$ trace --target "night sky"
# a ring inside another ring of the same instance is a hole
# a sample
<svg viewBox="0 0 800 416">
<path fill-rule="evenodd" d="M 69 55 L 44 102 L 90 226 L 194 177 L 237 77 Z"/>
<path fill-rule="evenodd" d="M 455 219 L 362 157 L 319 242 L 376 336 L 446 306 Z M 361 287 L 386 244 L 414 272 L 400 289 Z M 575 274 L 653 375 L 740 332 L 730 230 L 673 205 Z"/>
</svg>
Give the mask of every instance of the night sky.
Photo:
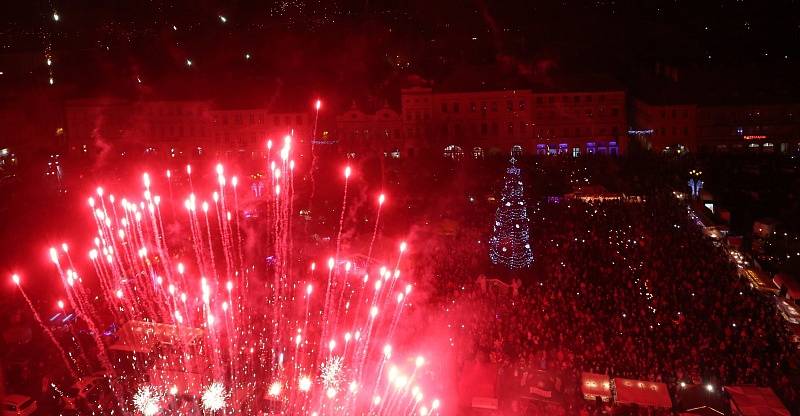
<svg viewBox="0 0 800 416">
<path fill-rule="evenodd" d="M 516 1 L 494 2 L 472 1 L 232 1 L 113 1 L 59 1 L 5 2 L 0 8 L 0 84 L 7 93 L 49 84 L 49 79 L 69 97 L 108 94 L 128 96 L 231 97 L 245 101 L 267 94 L 285 98 L 323 92 L 336 101 L 393 99 L 399 86 L 420 83 L 471 89 L 525 84 L 558 87 L 565 77 L 602 76 L 622 81 L 632 89 L 656 64 L 680 66 L 702 85 L 710 78 L 724 81 L 724 89 L 761 81 L 777 95 L 796 90 L 797 82 L 793 78 L 800 55 L 800 2 L 788 0 L 768 1 Z"/>
</svg>

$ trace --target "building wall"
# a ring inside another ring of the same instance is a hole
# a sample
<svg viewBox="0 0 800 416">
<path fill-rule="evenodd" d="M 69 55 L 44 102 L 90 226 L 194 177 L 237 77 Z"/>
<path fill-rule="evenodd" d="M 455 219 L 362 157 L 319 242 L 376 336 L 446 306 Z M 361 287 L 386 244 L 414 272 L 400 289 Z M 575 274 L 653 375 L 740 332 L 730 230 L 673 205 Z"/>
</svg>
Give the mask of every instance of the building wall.
<svg viewBox="0 0 800 416">
<path fill-rule="evenodd" d="M 775 152 L 798 152 L 800 140 L 800 104 L 772 104 L 774 105 L 699 106 L 697 115 L 698 147 L 704 151 L 737 151 L 741 150 Z"/>
<path fill-rule="evenodd" d="M 278 113 L 256 108 L 255 109 L 214 110 L 210 111 L 211 121 L 211 129 L 213 133 L 212 147 L 218 151 L 226 153 L 237 152 L 255 152 L 262 155 L 266 150 L 265 143 L 270 139 L 274 142 L 281 142 L 286 135 L 293 135 L 293 144 L 302 148 L 310 142 L 313 126 L 313 119 L 308 113 L 296 113 L 292 112 Z"/>
<path fill-rule="evenodd" d="M 534 143 L 538 154 L 545 153 L 549 154 L 566 152 L 576 156 L 586 153 L 616 154 L 621 153 L 623 142 L 627 134 L 626 96 L 624 91 L 597 91 L 587 92 L 536 93 L 534 108 Z"/>
<path fill-rule="evenodd" d="M 402 115 L 407 137 L 416 147 L 442 150 L 457 145 L 462 151 L 476 153 L 496 151 L 507 152 L 513 149 L 528 153 L 554 154 L 567 152 L 576 156 L 583 153 L 618 153 L 627 131 L 627 122 L 625 110 L 625 93 L 621 91 L 541 93 L 526 90 L 444 93 L 436 93 L 427 87 L 401 90 Z"/>
<path fill-rule="evenodd" d="M 288 134 L 293 134 L 298 145 L 309 142 L 314 120 L 306 113 L 277 113 L 262 109 L 215 109 L 210 101 L 154 101 L 130 102 L 119 100 L 93 99 L 69 101 L 65 106 L 66 130 L 69 147 L 74 151 L 88 151 L 108 145 L 133 152 L 150 152 L 166 155 L 178 154 L 182 152 L 226 154 L 237 152 L 264 153 L 266 139 L 278 141 Z"/>
<path fill-rule="evenodd" d="M 336 133 L 341 149 L 347 153 L 379 152 L 383 153 L 390 152 L 401 153 L 405 152 L 404 131 L 404 125 L 400 114 L 387 105 L 371 114 L 364 113 L 354 105 L 349 110 L 336 117 Z"/>
<path fill-rule="evenodd" d="M 697 106 L 692 104 L 670 105 L 659 105 L 649 104 L 641 100 L 634 100 L 633 107 L 633 125 L 635 130 L 642 131 L 653 130 L 646 136 L 647 144 L 654 150 L 661 151 L 671 147 L 684 146 L 692 150 L 697 150 Z"/>
</svg>

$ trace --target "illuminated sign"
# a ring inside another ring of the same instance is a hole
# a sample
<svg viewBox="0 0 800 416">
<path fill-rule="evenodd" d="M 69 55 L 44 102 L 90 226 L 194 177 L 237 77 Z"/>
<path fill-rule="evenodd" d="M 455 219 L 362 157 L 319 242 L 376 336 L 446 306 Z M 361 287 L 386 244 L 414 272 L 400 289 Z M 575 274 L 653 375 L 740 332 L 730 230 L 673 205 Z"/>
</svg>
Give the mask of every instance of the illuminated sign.
<svg viewBox="0 0 800 416">
<path fill-rule="evenodd" d="M 767 136 L 765 135 L 745 135 L 743 136 L 744 140 L 762 140 L 767 138 Z"/>
</svg>

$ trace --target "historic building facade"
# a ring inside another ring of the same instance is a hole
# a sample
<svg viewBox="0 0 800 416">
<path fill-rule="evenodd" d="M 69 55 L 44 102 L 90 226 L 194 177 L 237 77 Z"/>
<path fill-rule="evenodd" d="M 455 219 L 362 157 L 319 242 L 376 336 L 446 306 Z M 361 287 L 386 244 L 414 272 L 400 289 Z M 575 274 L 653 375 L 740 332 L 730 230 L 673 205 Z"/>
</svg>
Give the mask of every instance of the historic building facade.
<svg viewBox="0 0 800 416">
<path fill-rule="evenodd" d="M 796 104 L 655 104 L 639 100 L 634 100 L 633 132 L 644 141 L 646 145 L 657 151 L 683 151 L 724 152 L 733 151 L 794 153 L 800 150 L 800 105 Z"/>
</svg>

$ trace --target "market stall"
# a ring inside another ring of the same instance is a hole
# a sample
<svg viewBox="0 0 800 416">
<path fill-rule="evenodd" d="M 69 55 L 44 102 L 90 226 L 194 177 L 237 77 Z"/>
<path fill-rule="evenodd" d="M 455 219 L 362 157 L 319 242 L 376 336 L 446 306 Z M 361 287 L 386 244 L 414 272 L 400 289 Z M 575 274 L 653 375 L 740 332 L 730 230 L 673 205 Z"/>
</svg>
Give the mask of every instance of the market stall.
<svg viewBox="0 0 800 416">
<path fill-rule="evenodd" d="M 612 385 L 614 399 L 617 404 L 635 404 L 648 407 L 668 408 L 672 407 L 672 404 L 667 386 L 663 383 L 619 378 L 614 378 Z"/>
<path fill-rule="evenodd" d="M 683 415 L 718 416 L 725 416 L 730 414 L 730 407 L 721 390 L 710 385 L 687 385 L 683 384 L 676 388 L 675 395 L 675 410 Z"/>
<path fill-rule="evenodd" d="M 581 391 L 586 400 L 596 401 L 598 397 L 604 402 L 610 401 L 611 397 L 610 380 L 609 376 L 601 374 L 583 372 L 581 376 Z"/>
<path fill-rule="evenodd" d="M 739 416 L 788 416 L 791 414 L 776 395 L 772 389 L 766 387 L 746 386 L 727 386 L 724 388 L 730 397 L 730 401 L 733 414 Z"/>
</svg>

